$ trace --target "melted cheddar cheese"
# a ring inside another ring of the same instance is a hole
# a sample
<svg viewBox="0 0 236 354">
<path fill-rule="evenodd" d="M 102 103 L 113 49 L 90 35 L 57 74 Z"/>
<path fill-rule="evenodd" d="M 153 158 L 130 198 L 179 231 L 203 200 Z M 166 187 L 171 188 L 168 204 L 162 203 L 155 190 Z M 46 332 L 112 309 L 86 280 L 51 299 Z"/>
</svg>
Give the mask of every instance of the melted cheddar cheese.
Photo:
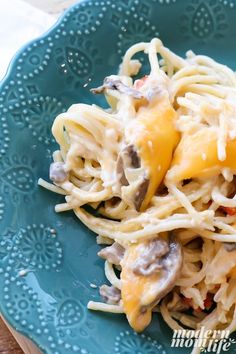
<svg viewBox="0 0 236 354">
<path fill-rule="evenodd" d="M 179 134 L 176 130 L 174 124 L 177 114 L 171 105 L 167 96 L 157 99 L 146 106 L 141 107 L 138 111 L 136 119 L 134 119 L 131 125 L 126 131 L 127 139 L 133 139 L 144 168 L 147 172 L 147 177 L 149 180 L 149 184 L 147 192 L 141 206 L 141 211 L 145 210 L 158 187 L 162 181 L 171 163 L 173 152 L 179 140 Z"/>
<path fill-rule="evenodd" d="M 223 161 L 219 161 L 217 153 L 217 131 L 213 128 L 207 127 L 191 135 L 183 136 L 175 151 L 171 167 L 166 177 L 167 181 L 179 182 L 185 179 L 200 177 L 210 177 L 219 173 L 221 169 L 227 167 L 236 173 L 236 139 L 228 141 L 226 147 L 226 159 Z"/>
<path fill-rule="evenodd" d="M 148 241 L 142 242 L 129 246 L 121 263 L 122 270 L 121 275 L 121 284 L 122 282 L 121 294 L 124 311 L 131 326 L 137 332 L 143 331 L 150 323 L 152 316 L 152 310 L 155 305 L 160 286 L 159 285 L 162 274 L 160 271 L 148 276 L 135 274 L 133 271 L 133 267 L 136 261 L 141 258 L 147 246 Z M 167 238 L 167 233 L 162 233 L 162 238 Z"/>
<path fill-rule="evenodd" d="M 151 309 L 147 309 L 144 311 L 142 311 L 142 298 L 143 294 L 148 294 L 153 283 L 155 283 L 158 279 L 156 274 L 148 277 L 146 276 L 135 275 L 132 270 L 132 266 L 139 255 L 142 245 L 139 244 L 130 246 L 122 262 L 122 270 L 121 275 L 122 287 L 121 291 L 124 311 L 131 326 L 135 331 L 139 332 L 143 330 L 147 327 L 151 320 L 152 314 Z"/>
<path fill-rule="evenodd" d="M 235 266 L 230 270 L 229 275 L 230 276 L 235 279 L 236 279 L 236 266 Z"/>
</svg>

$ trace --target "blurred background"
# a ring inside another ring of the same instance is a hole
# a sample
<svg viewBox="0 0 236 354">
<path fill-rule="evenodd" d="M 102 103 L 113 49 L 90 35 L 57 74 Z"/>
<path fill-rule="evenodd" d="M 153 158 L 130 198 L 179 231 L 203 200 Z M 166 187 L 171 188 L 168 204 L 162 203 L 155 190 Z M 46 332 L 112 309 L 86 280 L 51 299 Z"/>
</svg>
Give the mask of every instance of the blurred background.
<svg viewBox="0 0 236 354">
<path fill-rule="evenodd" d="M 4 0 L 0 0 L 1 5 L 0 14 L 0 81 L 4 77 L 11 58 L 20 47 L 30 41 L 30 40 L 39 36 L 53 25 L 62 12 L 71 5 L 79 1 L 77 0 Z"/>
</svg>

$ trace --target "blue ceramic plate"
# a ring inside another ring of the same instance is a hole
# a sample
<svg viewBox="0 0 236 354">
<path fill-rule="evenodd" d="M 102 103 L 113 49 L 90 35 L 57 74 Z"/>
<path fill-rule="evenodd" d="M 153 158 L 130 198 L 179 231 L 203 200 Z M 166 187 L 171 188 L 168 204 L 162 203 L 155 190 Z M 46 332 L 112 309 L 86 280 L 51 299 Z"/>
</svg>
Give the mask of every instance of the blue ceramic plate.
<svg viewBox="0 0 236 354">
<path fill-rule="evenodd" d="M 50 131 L 54 117 L 75 102 L 100 102 L 89 92 L 89 88 L 100 84 L 104 76 L 116 72 L 124 52 L 131 44 L 158 36 L 173 50 L 181 54 L 190 48 L 199 53 L 205 53 L 236 69 L 236 21 L 236 0 L 103 0 L 83 2 L 71 8 L 46 35 L 24 47 L 15 57 L 1 86 L 0 95 L 0 230 L 0 305 L 2 313 L 12 326 L 33 340 L 44 353 L 119 354 L 162 354 L 174 352 L 170 349 L 171 332 L 157 314 L 144 334 L 137 335 L 129 327 L 124 316 L 89 312 L 86 308 L 87 301 L 99 299 L 98 290 L 90 288 L 90 283 L 100 284 L 104 283 L 103 262 L 96 255 L 99 248 L 95 241 L 95 235 L 83 226 L 72 213 L 55 214 L 54 205 L 62 201 L 62 197 L 51 193 L 37 186 L 37 178 L 42 177 L 47 179 L 51 155 L 56 146 Z M 21 270 L 27 270 L 25 277 L 18 274 Z M 177 353 L 184 353 L 181 349 L 173 349 Z"/>
</svg>

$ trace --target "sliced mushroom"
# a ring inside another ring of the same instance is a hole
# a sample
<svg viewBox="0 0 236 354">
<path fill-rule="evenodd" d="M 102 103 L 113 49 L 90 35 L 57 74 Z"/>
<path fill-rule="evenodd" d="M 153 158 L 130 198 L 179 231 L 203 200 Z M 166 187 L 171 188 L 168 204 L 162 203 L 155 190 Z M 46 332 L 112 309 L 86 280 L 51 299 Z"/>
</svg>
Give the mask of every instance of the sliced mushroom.
<svg viewBox="0 0 236 354">
<path fill-rule="evenodd" d="M 109 76 L 105 78 L 104 81 L 103 85 L 97 88 L 94 88 L 90 90 L 93 93 L 98 94 L 103 93 L 106 89 L 115 90 L 119 91 L 119 92 L 130 96 L 136 99 L 140 99 L 144 97 L 142 93 L 139 91 L 133 88 L 126 85 L 118 78 L 114 76 Z"/>
<path fill-rule="evenodd" d="M 125 186 L 129 185 L 129 182 L 126 175 L 126 170 L 129 169 L 136 169 L 141 167 L 141 162 L 137 152 L 134 146 L 134 145 L 131 144 L 122 149 L 118 156 L 117 165 L 117 172 L 118 178 L 121 184 L 121 185 Z"/>
<path fill-rule="evenodd" d="M 118 178 L 118 179 L 120 182 L 122 186 L 128 186 L 129 184 L 129 183 L 125 175 L 124 168 L 124 164 L 123 159 L 120 154 L 118 157 L 116 169 L 117 174 Z"/>
<path fill-rule="evenodd" d="M 234 242 L 223 242 L 224 247 L 226 251 L 231 252 L 236 250 L 236 243 Z"/>
<path fill-rule="evenodd" d="M 104 284 L 99 288 L 99 292 L 105 302 L 109 304 L 115 305 L 119 303 L 121 298 L 121 293 L 119 289 L 113 286 L 109 286 Z"/>
<path fill-rule="evenodd" d="M 134 200 L 134 205 L 137 211 L 140 211 L 141 206 L 143 201 L 144 200 L 148 190 L 149 184 L 149 178 L 148 180 L 145 176 L 143 180 L 140 184 L 136 192 Z"/>
<path fill-rule="evenodd" d="M 50 165 L 49 176 L 52 181 L 56 183 L 61 183 L 65 181 L 68 177 L 68 175 L 64 168 L 65 165 L 64 162 L 55 162 Z"/>
<path fill-rule="evenodd" d="M 117 164 L 117 173 L 119 181 L 122 186 L 131 186 L 130 190 L 131 192 L 131 196 L 132 202 L 138 212 L 146 195 L 149 185 L 149 180 L 145 176 L 144 171 L 141 167 L 141 161 L 137 151 L 134 145 L 131 144 L 122 149 L 118 157 Z M 131 188 L 133 184 L 134 188 Z"/>
<path fill-rule="evenodd" d="M 123 151 L 125 155 L 126 155 L 129 160 L 130 158 L 130 166 L 134 168 L 138 168 L 141 167 L 140 157 L 139 157 L 137 152 L 134 146 L 135 145 L 128 145 Z"/>
<path fill-rule="evenodd" d="M 160 238 L 148 242 L 147 246 L 145 243 L 142 255 L 142 257 L 137 258 L 137 259 L 134 263 L 133 268 L 133 272 L 137 275 L 143 275 L 148 276 L 153 274 L 162 269 L 163 267 L 162 257 L 168 253 L 169 251 L 169 245 L 167 241 Z"/>
<path fill-rule="evenodd" d="M 152 309 L 158 304 L 161 299 L 171 291 L 180 275 L 180 272 L 182 264 L 182 252 L 180 244 L 172 237 L 163 234 L 163 238 L 167 243 L 166 248 L 163 243 L 161 248 L 158 252 L 154 246 L 152 251 L 158 253 L 148 259 L 154 262 L 149 262 L 148 267 L 152 267 L 152 265 L 158 263 L 158 268 L 146 275 L 138 274 L 135 272 L 138 262 L 142 263 L 141 258 L 142 260 L 144 254 L 148 254 L 150 248 L 150 241 L 132 245 L 126 250 L 125 255 L 121 263 L 122 269 L 121 275 L 122 293 L 122 299 L 125 313 L 131 326 L 138 332 L 143 330 L 150 323 L 152 314 Z M 166 253 L 167 246 L 169 251 Z M 159 258 L 157 255 L 159 252 Z"/>
<path fill-rule="evenodd" d="M 125 250 L 118 242 L 114 242 L 112 245 L 104 248 L 98 252 L 98 256 L 108 261 L 113 264 L 118 265 L 119 265 L 121 261 L 123 258 Z"/>
<path fill-rule="evenodd" d="M 134 146 L 135 145 L 127 145 L 126 147 L 122 149 L 118 156 L 117 163 L 117 172 L 118 178 L 121 184 L 125 186 L 129 185 L 129 182 L 125 173 L 127 168 L 132 169 L 136 169 L 141 167 L 141 162 L 137 152 Z"/>
</svg>

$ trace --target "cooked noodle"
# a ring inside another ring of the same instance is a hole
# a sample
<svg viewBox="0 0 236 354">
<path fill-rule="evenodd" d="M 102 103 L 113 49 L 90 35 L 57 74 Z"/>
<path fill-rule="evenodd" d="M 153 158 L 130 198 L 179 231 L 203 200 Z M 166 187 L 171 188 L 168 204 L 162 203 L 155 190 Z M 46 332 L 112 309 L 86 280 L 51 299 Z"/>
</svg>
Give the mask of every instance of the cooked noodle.
<svg viewBox="0 0 236 354">
<path fill-rule="evenodd" d="M 173 157 L 161 185 L 164 193 L 158 188 L 144 210 L 137 210 L 125 193 L 117 173 L 117 159 L 129 133 L 128 126 L 135 130 L 136 115 L 142 105 L 149 109 L 148 104 L 118 90 L 106 89 L 106 97 L 112 108 L 105 110 L 94 105 L 75 104 L 55 119 L 52 129 L 53 134 L 60 147 L 60 152 L 54 155 L 54 161 L 63 161 L 68 176 L 65 181 L 51 185 L 41 179 L 39 184 L 57 193 L 66 194 L 65 203 L 56 206 L 57 212 L 73 209 L 77 217 L 90 229 L 98 234 L 98 242 L 110 244 L 115 240 L 127 250 L 133 243 L 149 241 L 161 233 L 172 232 L 181 244 L 183 259 L 181 273 L 169 295 L 161 302 L 160 309 L 162 316 L 171 328 L 178 329 L 187 326 L 194 328 L 204 326 L 210 329 L 222 329 L 229 328 L 231 332 L 235 330 L 236 276 L 236 258 L 235 251 L 229 252 L 224 248 L 224 242 L 236 242 L 236 215 L 227 214 L 221 207 L 236 208 L 236 186 L 233 177 L 236 171 L 235 155 L 231 155 L 236 148 L 236 75 L 231 69 L 206 56 L 197 55 L 189 51 L 184 59 L 165 48 L 159 39 L 154 39 L 149 43 L 139 43 L 129 48 L 124 57 L 117 79 L 129 87 L 133 87 L 132 75 L 137 73 L 141 65 L 137 60 L 132 59 L 136 53 L 143 52 L 149 56 L 150 72 L 147 79 L 140 88 L 139 92 L 160 95 L 167 92 L 169 101 L 176 113 L 175 127 L 179 135 L 179 140 Z M 89 309 L 121 313 L 123 310 L 122 302 L 116 305 L 89 302 Z M 106 276 L 113 286 L 122 289 L 122 282 L 115 273 L 112 263 L 106 260 L 105 267 Z M 174 298 L 180 300 L 184 298 L 191 299 L 192 315 L 186 314 L 170 301 Z M 204 312 L 204 301 L 210 292 L 216 307 L 209 313 Z M 89 205 L 100 213 L 96 216 L 84 209 L 83 205 Z M 130 172 L 132 180 L 136 180 L 135 173 L 141 173 L 139 169 Z M 192 248 L 192 241 L 201 239 L 199 244 Z M 216 157 L 213 158 L 212 147 L 216 144 Z M 190 161 L 192 150 L 195 157 L 194 161 Z M 185 143 L 190 136 L 191 147 Z M 200 319 L 197 311 L 202 311 Z M 152 140 L 148 143 L 151 150 Z M 161 170 L 162 166 L 157 165 L 157 169 Z"/>
</svg>

